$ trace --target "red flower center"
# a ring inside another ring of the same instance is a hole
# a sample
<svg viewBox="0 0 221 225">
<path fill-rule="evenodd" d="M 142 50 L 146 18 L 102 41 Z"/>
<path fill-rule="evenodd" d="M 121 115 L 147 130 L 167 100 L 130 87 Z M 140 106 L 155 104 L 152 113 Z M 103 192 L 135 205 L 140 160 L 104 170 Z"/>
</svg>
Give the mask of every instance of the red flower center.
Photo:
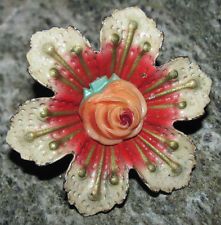
<svg viewBox="0 0 221 225">
<path fill-rule="evenodd" d="M 133 121 L 133 113 L 130 109 L 126 109 L 120 116 L 120 123 L 125 126 L 129 127 L 132 123 Z"/>
</svg>

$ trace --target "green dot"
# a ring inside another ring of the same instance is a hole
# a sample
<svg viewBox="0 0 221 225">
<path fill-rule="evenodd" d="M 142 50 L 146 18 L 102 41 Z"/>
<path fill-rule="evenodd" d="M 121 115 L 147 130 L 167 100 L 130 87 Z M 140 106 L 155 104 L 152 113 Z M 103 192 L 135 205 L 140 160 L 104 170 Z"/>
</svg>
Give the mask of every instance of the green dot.
<svg viewBox="0 0 221 225">
<path fill-rule="evenodd" d="M 55 141 L 53 141 L 49 143 L 49 146 L 50 150 L 57 150 L 59 147 L 59 143 Z"/>
<path fill-rule="evenodd" d="M 83 48 L 80 46 L 74 46 L 71 51 L 78 55 L 82 53 Z"/>
<path fill-rule="evenodd" d="M 49 112 L 47 108 L 46 108 L 42 109 L 42 111 L 40 113 L 40 117 L 42 118 L 46 118 L 48 116 Z"/>
<path fill-rule="evenodd" d="M 143 46 L 143 51 L 145 52 L 149 52 L 151 48 L 151 44 L 149 42 L 145 42 Z"/>
<path fill-rule="evenodd" d="M 186 109 L 187 103 L 186 101 L 181 101 L 183 102 L 178 103 L 178 108 L 180 109 L 184 109 L 185 107 Z"/>
<path fill-rule="evenodd" d="M 84 178 L 86 175 L 86 169 L 84 168 L 80 168 L 78 171 L 78 176 L 82 178 Z"/>
<path fill-rule="evenodd" d="M 51 77 L 55 78 L 59 76 L 59 71 L 55 68 L 51 68 L 49 72 L 49 73 Z"/>
<path fill-rule="evenodd" d="M 148 170 L 151 172 L 155 172 L 156 170 L 156 166 L 155 165 L 151 163 L 151 164 L 148 165 Z"/>
<path fill-rule="evenodd" d="M 110 183 L 113 185 L 117 185 L 119 182 L 119 178 L 116 174 L 112 174 L 114 175 L 111 175 L 110 179 Z"/>
<path fill-rule="evenodd" d="M 119 35 L 115 33 L 111 35 L 111 40 L 113 43 L 114 44 L 118 44 L 119 42 L 120 37 L 119 36 Z"/>
<path fill-rule="evenodd" d="M 35 133 L 33 132 L 29 132 L 25 134 L 25 139 L 30 142 L 34 140 L 35 138 Z"/>
<path fill-rule="evenodd" d="M 171 73 L 170 71 L 168 75 L 169 79 L 174 79 L 178 77 L 178 71 L 176 70 L 172 70 Z"/>
<path fill-rule="evenodd" d="M 129 29 L 134 30 L 136 30 L 138 26 L 138 23 L 135 21 L 130 21 L 129 24 Z"/>
<path fill-rule="evenodd" d="M 197 83 L 195 79 L 190 80 L 187 84 L 187 87 L 192 88 L 196 88 L 197 87 Z"/>
<path fill-rule="evenodd" d="M 49 43 L 45 43 L 42 47 L 43 50 L 46 54 L 51 55 L 55 53 L 55 46 L 54 48 L 53 44 Z"/>
<path fill-rule="evenodd" d="M 175 141 L 170 141 L 169 144 L 170 148 L 174 149 L 172 150 L 177 150 L 179 146 L 179 144 Z"/>
</svg>

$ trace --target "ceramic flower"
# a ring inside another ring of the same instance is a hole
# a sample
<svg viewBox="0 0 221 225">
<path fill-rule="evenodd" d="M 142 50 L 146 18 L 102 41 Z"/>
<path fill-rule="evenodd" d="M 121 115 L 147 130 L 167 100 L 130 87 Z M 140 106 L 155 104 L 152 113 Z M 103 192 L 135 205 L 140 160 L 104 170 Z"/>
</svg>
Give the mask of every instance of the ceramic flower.
<svg viewBox="0 0 221 225">
<path fill-rule="evenodd" d="M 195 163 L 194 154 L 195 147 L 185 135 L 172 127 L 175 120 L 189 120 L 204 114 L 204 108 L 208 103 L 211 80 L 201 71 L 197 65 L 182 57 L 174 59 L 159 67 L 154 64 L 163 40 L 163 36 L 152 19 L 147 18 L 139 8 L 132 7 L 114 12 L 111 17 L 104 20 L 100 35 L 101 46 L 99 51 L 93 51 L 88 41 L 74 28 L 54 28 L 34 34 L 31 39 L 31 48 L 27 55 L 30 73 L 38 82 L 54 91 L 55 95 L 51 98 L 39 98 L 28 101 L 20 107 L 18 112 L 12 119 L 11 127 L 7 136 L 7 141 L 14 149 L 20 153 L 23 159 L 34 161 L 37 165 L 43 165 L 54 162 L 68 154 L 74 154 L 73 160 L 67 172 L 64 186 L 70 203 L 75 205 L 79 212 L 85 215 L 92 215 L 98 212 L 110 210 L 115 204 L 119 204 L 125 199 L 128 188 L 128 173 L 130 169 L 135 169 L 144 182 L 151 190 L 169 192 L 187 185 L 190 179 L 190 174 Z"/>
</svg>

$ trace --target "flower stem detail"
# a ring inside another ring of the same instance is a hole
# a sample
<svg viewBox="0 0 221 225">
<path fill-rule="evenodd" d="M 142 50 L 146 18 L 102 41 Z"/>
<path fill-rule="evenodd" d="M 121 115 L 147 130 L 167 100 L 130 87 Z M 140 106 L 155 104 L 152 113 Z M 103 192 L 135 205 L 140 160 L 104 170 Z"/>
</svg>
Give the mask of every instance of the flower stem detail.
<svg viewBox="0 0 221 225">
<path fill-rule="evenodd" d="M 146 89 L 143 93 L 144 94 L 145 94 L 152 91 L 153 90 L 159 87 L 168 81 L 178 78 L 178 71 L 176 70 L 172 70 L 172 71 L 167 74 L 167 75 L 156 82 L 150 87 Z"/>
<path fill-rule="evenodd" d="M 50 142 L 49 145 L 50 150 L 57 150 L 60 146 L 61 145 L 65 143 L 66 142 L 67 142 L 73 138 L 79 133 L 80 133 L 81 130 L 79 129 L 77 130 L 76 130 L 73 132 L 57 140 L 53 141 Z"/>
<path fill-rule="evenodd" d="M 115 69 L 116 63 L 117 52 L 117 48 L 119 43 L 120 38 L 118 34 L 114 33 L 113 35 L 112 33 L 111 40 L 113 45 L 112 50 L 111 66 L 111 70 L 110 68 L 111 73 L 109 74 L 113 74 Z"/>
<path fill-rule="evenodd" d="M 138 23 L 135 21 L 130 21 L 128 27 L 128 32 L 125 44 L 125 48 L 124 48 L 120 62 L 118 74 L 121 74 L 123 67 L 129 51 L 132 43 L 133 41 L 134 36 L 135 32 L 138 27 Z"/>
<path fill-rule="evenodd" d="M 133 75 L 135 70 L 139 64 L 140 60 L 141 60 L 145 53 L 149 52 L 151 48 L 151 44 L 149 42 L 145 42 L 143 46 L 143 48 L 138 55 L 135 60 L 133 64 L 132 65 L 131 69 L 127 76 L 127 80 L 130 80 L 132 76 Z"/>
<path fill-rule="evenodd" d="M 91 191 L 89 195 L 89 199 L 93 201 L 95 201 L 99 200 L 100 194 L 101 179 L 102 173 L 102 169 L 104 162 L 104 158 L 105 152 L 104 154 L 105 149 L 104 145 L 101 150 L 101 156 L 98 166 L 96 174 L 95 182 L 94 183 Z"/>
<path fill-rule="evenodd" d="M 26 141 L 30 142 L 37 138 L 48 134 L 59 130 L 62 129 L 70 127 L 75 125 L 79 123 L 79 121 L 78 121 L 64 125 L 61 126 L 48 128 L 36 131 L 31 131 L 25 134 L 25 137 Z"/>
<path fill-rule="evenodd" d="M 71 51 L 75 53 L 78 57 L 81 64 L 86 74 L 91 81 L 92 79 L 92 75 L 90 70 L 82 55 L 83 48 L 80 46 L 74 46 Z"/>
<path fill-rule="evenodd" d="M 40 117 L 43 118 L 55 117 L 60 116 L 67 116 L 74 115 L 78 113 L 78 110 L 72 110 L 56 111 L 51 111 L 47 108 L 45 108 L 41 110 L 40 113 Z"/>
<path fill-rule="evenodd" d="M 51 77 L 60 81 L 64 84 L 68 86 L 74 90 L 80 92 L 81 92 L 79 87 L 74 84 L 70 81 L 61 75 L 59 71 L 55 68 L 51 68 L 49 72 L 49 73 Z"/>
<path fill-rule="evenodd" d="M 82 167 L 83 168 L 80 168 L 78 172 L 78 176 L 82 178 L 86 177 L 87 173 L 87 168 L 90 162 L 94 152 L 96 145 L 93 145 L 89 151 L 89 152 L 85 161 Z"/>
<path fill-rule="evenodd" d="M 111 148 L 111 170 L 110 183 L 113 185 L 117 185 L 119 182 L 119 178 L 117 174 L 118 168 L 117 163 L 116 165 L 115 150 L 113 146 Z"/>
<path fill-rule="evenodd" d="M 165 95 L 173 93 L 183 89 L 195 89 L 197 86 L 197 81 L 194 79 L 192 79 L 190 80 L 184 84 L 181 85 L 170 89 L 168 90 L 163 91 L 159 93 L 152 95 L 154 96 L 149 97 L 149 100 L 155 99 L 156 98 L 161 97 Z"/>
<path fill-rule="evenodd" d="M 136 148 L 140 155 L 142 159 L 146 165 L 149 171 L 152 172 L 156 171 L 156 166 L 152 163 L 151 162 L 148 158 L 144 153 L 137 143 L 134 143 Z"/>
<path fill-rule="evenodd" d="M 187 105 L 187 102 L 186 101 L 182 101 L 177 103 L 164 104 L 152 105 L 148 106 L 148 108 L 155 109 L 164 109 L 172 107 L 177 107 L 179 109 L 185 109 Z"/>
<path fill-rule="evenodd" d="M 159 157 L 170 167 L 172 171 L 175 175 L 179 175 L 182 171 L 182 167 L 177 163 L 175 162 L 171 159 L 165 154 L 159 150 L 151 144 L 145 139 L 142 136 L 138 135 L 138 136 L 143 142 L 144 143 Z"/>
<path fill-rule="evenodd" d="M 49 43 L 46 43 L 45 45 L 44 43 L 43 50 L 46 54 L 50 56 L 62 66 L 66 68 L 73 76 L 76 81 L 82 86 L 84 86 L 84 82 L 80 79 L 71 67 L 63 58 L 57 51 L 53 45 Z"/>
<path fill-rule="evenodd" d="M 178 142 L 174 141 L 175 140 L 170 140 L 159 135 L 153 132 L 148 130 L 145 128 L 143 128 L 143 130 L 144 132 L 149 134 L 155 138 L 163 143 L 167 144 L 172 150 L 176 150 L 180 147 L 179 146 Z"/>
</svg>

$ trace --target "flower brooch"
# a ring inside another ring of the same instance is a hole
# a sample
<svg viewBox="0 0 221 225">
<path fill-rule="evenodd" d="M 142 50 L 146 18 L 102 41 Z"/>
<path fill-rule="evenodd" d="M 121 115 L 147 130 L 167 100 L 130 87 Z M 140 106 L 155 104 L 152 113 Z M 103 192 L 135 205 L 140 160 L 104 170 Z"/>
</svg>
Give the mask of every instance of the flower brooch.
<svg viewBox="0 0 221 225">
<path fill-rule="evenodd" d="M 27 58 L 30 65 L 29 70 L 32 76 L 43 85 L 53 90 L 55 94 L 53 98 L 39 98 L 28 101 L 20 107 L 18 112 L 12 119 L 11 127 L 7 136 L 7 142 L 27 160 L 33 160 L 37 165 L 44 165 L 56 161 L 68 154 L 73 154 L 74 158 L 67 172 L 64 186 L 70 203 L 75 205 L 81 214 L 92 215 L 98 212 L 110 210 L 115 204 L 119 204 L 125 199 L 128 188 L 128 173 L 130 169 L 135 169 L 144 182 L 151 190 L 169 192 L 187 185 L 195 162 L 194 155 L 194 146 L 186 136 L 172 127 L 175 120 L 190 120 L 203 114 L 204 108 L 208 103 L 211 81 L 194 63 L 190 63 L 188 59 L 183 57 L 177 58 L 159 67 L 154 64 L 163 40 L 163 36 L 152 19 L 147 18 L 139 8 L 132 7 L 114 12 L 111 17 L 104 20 L 100 35 L 101 47 L 100 51 L 93 51 L 87 40 L 74 28 L 54 28 L 34 34 L 31 39 L 31 50 L 27 53 Z"/>
</svg>

